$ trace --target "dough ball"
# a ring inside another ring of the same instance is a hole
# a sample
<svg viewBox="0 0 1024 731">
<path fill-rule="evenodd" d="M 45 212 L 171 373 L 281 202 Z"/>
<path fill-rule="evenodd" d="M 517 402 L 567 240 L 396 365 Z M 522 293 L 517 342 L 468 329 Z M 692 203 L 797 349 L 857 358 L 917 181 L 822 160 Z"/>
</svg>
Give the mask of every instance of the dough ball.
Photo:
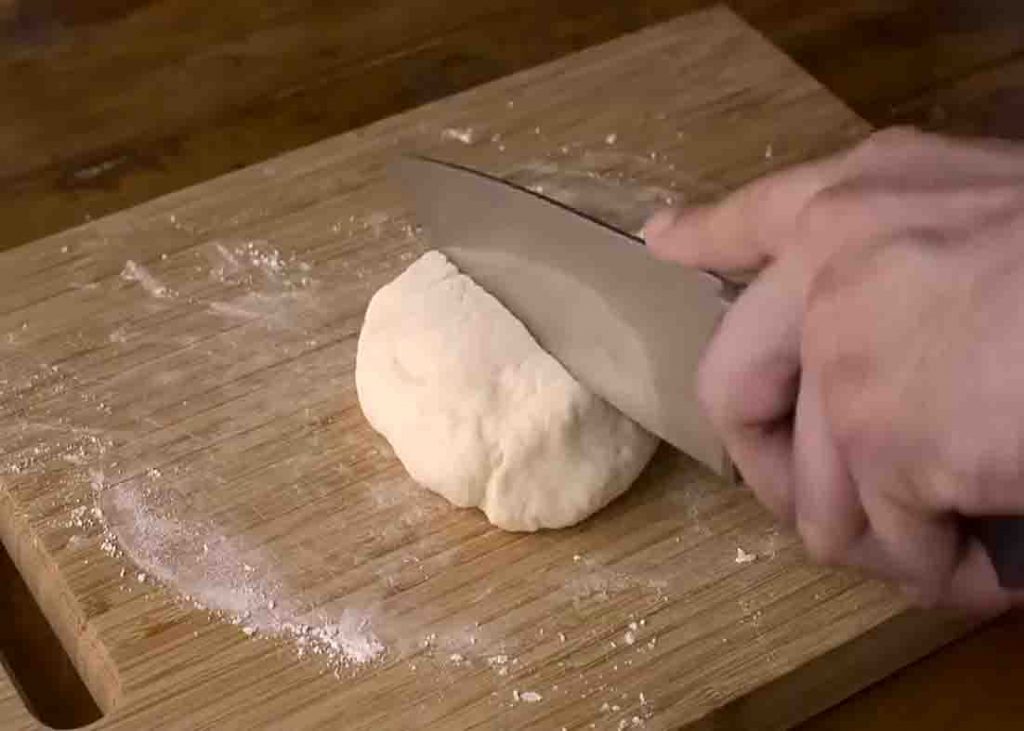
<svg viewBox="0 0 1024 731">
<path fill-rule="evenodd" d="M 659 441 L 574 379 L 497 300 L 456 269 L 439 251 L 427 252 L 395 280 L 378 291 L 369 304 L 358 345 L 355 379 L 361 407 L 370 424 L 387 439 L 412 478 L 458 506 L 481 508 L 491 523 L 506 530 L 525 531 L 569 526 L 583 520 L 626 490 L 647 463 Z"/>
</svg>

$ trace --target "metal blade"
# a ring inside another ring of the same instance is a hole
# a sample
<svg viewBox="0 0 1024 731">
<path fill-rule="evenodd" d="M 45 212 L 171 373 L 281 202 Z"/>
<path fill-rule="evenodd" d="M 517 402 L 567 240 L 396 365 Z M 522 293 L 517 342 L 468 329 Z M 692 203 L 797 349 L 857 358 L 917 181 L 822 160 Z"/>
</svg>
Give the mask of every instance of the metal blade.
<svg viewBox="0 0 1024 731">
<path fill-rule="evenodd" d="M 723 281 L 707 273 L 658 261 L 647 254 L 641 241 L 526 189 L 466 168 L 427 158 L 404 158 L 394 168 L 432 242 L 461 269 L 508 307 L 526 326 L 542 346 L 566 367 L 576 378 L 644 427 L 722 474 L 730 468 L 725 450 L 701 411 L 695 397 L 695 376 L 700 356 L 728 305 L 729 293 Z"/>
</svg>

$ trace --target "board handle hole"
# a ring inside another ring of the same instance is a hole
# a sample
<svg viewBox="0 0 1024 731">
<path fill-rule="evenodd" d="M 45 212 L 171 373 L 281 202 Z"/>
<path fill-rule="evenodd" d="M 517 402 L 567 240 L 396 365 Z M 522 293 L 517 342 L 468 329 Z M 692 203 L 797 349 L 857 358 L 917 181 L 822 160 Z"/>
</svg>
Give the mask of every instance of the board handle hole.
<svg viewBox="0 0 1024 731">
<path fill-rule="evenodd" d="M 103 714 L 87 688 L 5 549 L 0 542 L 0 660 L 30 712 L 42 723 L 54 729 L 73 729 L 88 725 L 100 719 Z"/>
</svg>

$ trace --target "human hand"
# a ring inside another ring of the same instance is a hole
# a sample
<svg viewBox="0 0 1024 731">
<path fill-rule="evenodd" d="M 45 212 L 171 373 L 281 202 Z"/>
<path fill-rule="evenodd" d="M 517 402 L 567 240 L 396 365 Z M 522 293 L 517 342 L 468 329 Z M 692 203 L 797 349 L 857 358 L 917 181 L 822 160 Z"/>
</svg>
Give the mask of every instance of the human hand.
<svg viewBox="0 0 1024 731">
<path fill-rule="evenodd" d="M 819 561 L 857 567 L 901 585 L 918 602 L 992 613 L 1024 601 L 1024 593 L 1002 590 L 983 546 L 963 530 L 963 516 L 1024 515 L 1024 146 L 994 141 L 958 141 L 901 128 L 879 132 L 851 150 L 758 180 L 712 206 L 659 213 L 644 228 L 648 246 L 654 255 L 690 266 L 722 271 L 762 270 L 729 311 L 706 354 L 697 380 L 700 400 L 749 486 L 780 519 L 796 526 L 811 556 Z"/>
</svg>

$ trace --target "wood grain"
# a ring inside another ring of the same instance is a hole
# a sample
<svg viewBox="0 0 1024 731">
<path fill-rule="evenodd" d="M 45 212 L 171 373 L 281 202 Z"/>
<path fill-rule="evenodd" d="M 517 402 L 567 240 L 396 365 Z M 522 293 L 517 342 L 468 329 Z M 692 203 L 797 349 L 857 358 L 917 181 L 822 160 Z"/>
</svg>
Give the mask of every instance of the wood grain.
<svg viewBox="0 0 1024 731">
<path fill-rule="evenodd" d="M 0 97 L 9 101 L 0 110 L 0 249 L 13 246 L 278 154 L 708 4 L 708 0 L 564 0 L 479 0 L 448 2 L 439 13 L 437 0 L 342 3 L 249 0 L 211 5 L 194 0 L 24 0 L 0 30 Z M 798 0 L 735 0 L 732 6 L 876 126 L 892 122 L 891 108 L 1024 50 L 1024 5 L 1000 0 Z M 957 111 L 963 118 L 982 120 L 993 110 L 966 104 Z"/>
<path fill-rule="evenodd" d="M 795 722 L 967 628 L 940 614 L 908 615 L 902 598 L 878 583 L 808 565 L 794 536 L 781 532 L 749 494 L 721 483 L 677 453 L 663 449 L 630 494 L 576 529 L 523 536 L 492 530 L 478 513 L 455 510 L 414 486 L 358 411 L 350 371 L 366 300 L 424 248 L 383 168 L 394 155 L 416 149 L 537 183 L 617 221 L 636 220 L 664 200 L 707 200 L 769 169 L 831 151 L 865 134 L 867 125 L 730 13 L 719 9 L 675 21 L 381 122 L 12 251 L 0 258 L 0 346 L 3 358 L 0 536 L 106 714 L 102 729 L 208 725 L 373 728 L 504 726 L 617 728 L 636 716 L 651 729 L 752 719 L 739 711 L 745 699 L 776 727 Z M 165 562 L 202 557 L 203 540 L 179 542 L 154 554 L 133 530 L 170 524 L 213 528 L 256 566 L 270 566 L 287 602 L 332 618 L 359 611 L 389 650 L 375 665 L 338 672 L 279 637 L 247 637 L 237 626 L 191 607 L 177 592 Z M 487 665 L 497 652 L 518 660 L 503 677 Z M 125 555 L 104 551 L 106 524 L 120 540 Z M 541 693 L 539 703 L 515 702 L 516 690 Z M 735 563 L 738 546 L 759 555 L 754 563 Z M 918 641 L 903 638 L 908 621 Z"/>
</svg>

